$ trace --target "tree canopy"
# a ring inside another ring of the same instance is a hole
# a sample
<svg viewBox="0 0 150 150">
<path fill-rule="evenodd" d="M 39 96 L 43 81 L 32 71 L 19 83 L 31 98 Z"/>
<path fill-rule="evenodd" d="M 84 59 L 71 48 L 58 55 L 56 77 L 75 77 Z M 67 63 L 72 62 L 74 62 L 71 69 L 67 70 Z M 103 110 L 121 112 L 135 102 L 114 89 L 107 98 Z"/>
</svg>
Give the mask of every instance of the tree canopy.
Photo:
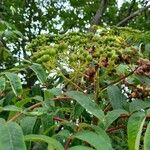
<svg viewBox="0 0 150 150">
<path fill-rule="evenodd" d="M 149 0 L 124 0 L 121 4 L 116 0 L 16 0 L 1 0 L 0 3 L 0 136 L 0 150 L 64 150 L 122 150 L 137 150 L 141 149 L 146 150 L 150 150 L 149 131 L 150 125 L 149 121 L 150 117 L 150 25 L 150 5 Z"/>
</svg>

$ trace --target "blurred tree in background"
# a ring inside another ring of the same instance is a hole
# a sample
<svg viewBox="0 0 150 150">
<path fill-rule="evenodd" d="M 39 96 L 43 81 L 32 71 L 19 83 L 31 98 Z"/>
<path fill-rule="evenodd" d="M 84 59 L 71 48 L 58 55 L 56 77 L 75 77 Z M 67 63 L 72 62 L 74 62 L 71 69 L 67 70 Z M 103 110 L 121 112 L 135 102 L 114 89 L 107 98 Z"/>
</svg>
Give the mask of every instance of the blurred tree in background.
<svg viewBox="0 0 150 150">
<path fill-rule="evenodd" d="M 18 57 L 22 57 L 27 58 L 26 44 L 38 35 L 44 33 L 54 34 L 57 33 L 61 34 L 70 31 L 78 31 L 85 32 L 89 31 L 90 25 L 98 25 L 106 27 L 115 26 L 113 25 L 122 26 L 128 26 L 133 28 L 142 30 L 146 31 L 150 30 L 150 13 L 148 0 L 138 0 L 122 1 L 122 4 L 119 8 L 118 5 L 117 0 L 64 0 L 0 0 L 0 38 L 1 44 L 11 50 L 13 55 L 17 55 Z M 9 45 L 13 40 L 13 44 Z"/>
<path fill-rule="evenodd" d="M 65 0 L 0 0 L 0 150 L 58 150 L 126 150 L 150 150 L 150 79 L 150 0 Z"/>
</svg>

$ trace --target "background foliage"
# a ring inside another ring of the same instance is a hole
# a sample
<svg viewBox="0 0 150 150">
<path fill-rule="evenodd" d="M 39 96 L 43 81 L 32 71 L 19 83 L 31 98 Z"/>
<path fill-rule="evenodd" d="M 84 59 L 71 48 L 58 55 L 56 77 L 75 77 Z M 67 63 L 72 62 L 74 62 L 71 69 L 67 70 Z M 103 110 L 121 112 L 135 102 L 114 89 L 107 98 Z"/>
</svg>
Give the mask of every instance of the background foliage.
<svg viewBox="0 0 150 150">
<path fill-rule="evenodd" d="M 7 150 L 11 149 L 18 150 L 46 150 L 60 150 L 64 149 L 75 150 L 99 150 L 103 149 L 110 150 L 114 149 L 117 150 L 123 149 L 136 150 L 141 149 L 150 150 L 149 133 L 150 127 L 149 123 L 150 115 L 150 48 L 149 13 L 149 5 L 148 1 L 135 0 L 129 1 L 124 1 L 119 8 L 116 0 L 104 1 L 82 1 L 68 0 L 61 1 L 49 0 L 40 1 L 34 0 L 30 1 L 26 0 L 2 0 L 0 7 L 0 93 L 0 136 L 0 150 Z"/>
</svg>

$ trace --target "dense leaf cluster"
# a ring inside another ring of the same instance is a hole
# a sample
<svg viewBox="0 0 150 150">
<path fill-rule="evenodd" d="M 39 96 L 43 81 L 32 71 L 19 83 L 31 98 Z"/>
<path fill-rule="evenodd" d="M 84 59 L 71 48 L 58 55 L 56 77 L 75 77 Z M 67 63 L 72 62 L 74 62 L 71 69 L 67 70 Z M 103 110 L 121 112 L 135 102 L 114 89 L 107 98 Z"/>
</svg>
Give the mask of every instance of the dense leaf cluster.
<svg viewBox="0 0 150 150">
<path fill-rule="evenodd" d="M 131 150 L 138 149 L 149 150 L 150 126 L 149 122 L 150 116 L 150 73 L 149 75 L 150 57 L 150 32 L 143 32 L 129 28 L 118 28 L 114 27 L 106 29 L 99 27 L 94 27 L 94 33 L 83 33 L 77 32 L 60 35 L 40 35 L 27 46 L 28 51 L 30 51 L 31 56 L 28 60 L 22 59 L 20 66 L 15 67 L 0 74 L 0 136 L 0 148 L 5 149 L 28 150 L 33 149 L 68 150 L 99 150 L 103 149 L 109 150 L 116 149 L 114 150 L 127 149 Z"/>
</svg>

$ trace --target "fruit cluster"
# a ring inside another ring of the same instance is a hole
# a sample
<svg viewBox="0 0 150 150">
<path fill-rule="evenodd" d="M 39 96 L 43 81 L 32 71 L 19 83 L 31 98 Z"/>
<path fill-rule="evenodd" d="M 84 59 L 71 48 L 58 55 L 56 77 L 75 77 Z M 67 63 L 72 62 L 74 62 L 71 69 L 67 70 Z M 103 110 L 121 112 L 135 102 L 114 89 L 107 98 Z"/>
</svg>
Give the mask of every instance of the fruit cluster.
<svg viewBox="0 0 150 150">
<path fill-rule="evenodd" d="M 133 89 L 132 93 L 130 94 L 130 98 L 134 98 L 141 99 L 149 98 L 150 96 L 150 87 L 141 85 L 138 85 L 137 87 Z"/>
<path fill-rule="evenodd" d="M 150 61 L 149 60 L 139 59 L 138 63 L 138 67 L 136 71 L 137 74 L 139 75 L 143 75 L 149 77 L 150 77 Z"/>
<path fill-rule="evenodd" d="M 80 83 L 82 79 L 90 80 L 90 82 L 94 82 L 96 72 L 99 70 L 102 81 L 102 79 L 109 82 L 125 74 L 118 72 L 117 68 L 121 64 L 126 65 L 130 65 L 130 68 L 137 66 L 136 74 L 150 76 L 150 64 L 148 61 L 140 60 L 141 56 L 141 53 L 139 50 L 139 43 L 143 34 L 137 30 L 133 30 L 129 28 L 117 28 L 107 29 L 97 28 L 97 31 L 94 33 L 78 33 L 80 32 L 69 33 L 62 35 L 52 35 L 54 36 L 46 35 L 42 35 L 33 40 L 29 46 L 28 46 L 32 53 L 33 54 L 31 58 L 34 62 L 40 63 L 45 66 L 47 70 L 56 70 L 56 71 L 60 70 L 65 69 L 69 75 L 69 79 L 73 82 Z M 144 57 L 144 52 L 142 54 Z"/>
</svg>

